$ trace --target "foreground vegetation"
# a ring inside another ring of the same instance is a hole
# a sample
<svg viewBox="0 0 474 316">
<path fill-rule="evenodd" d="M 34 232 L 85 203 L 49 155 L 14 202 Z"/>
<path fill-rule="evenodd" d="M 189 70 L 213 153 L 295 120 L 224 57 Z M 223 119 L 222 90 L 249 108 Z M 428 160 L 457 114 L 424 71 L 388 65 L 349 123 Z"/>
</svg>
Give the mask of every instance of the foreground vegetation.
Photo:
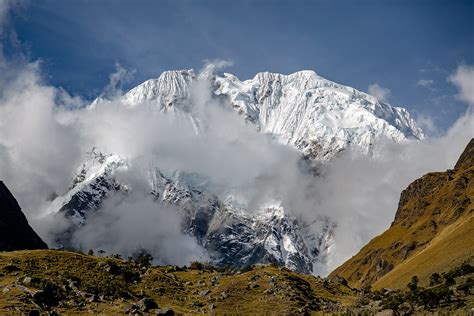
<svg viewBox="0 0 474 316">
<path fill-rule="evenodd" d="M 445 273 L 435 273 L 431 276 L 429 285 L 422 287 L 416 275 L 404 290 L 394 290 L 384 289 L 372 291 L 368 288 L 360 290 L 350 288 L 344 278 L 325 279 L 296 273 L 284 268 L 267 265 L 251 267 L 238 271 L 226 268 L 216 268 L 206 264 L 196 262 L 187 267 L 168 266 L 154 267 L 150 265 L 151 257 L 144 254 L 135 259 L 124 260 L 117 256 L 106 258 L 72 252 L 53 250 L 37 250 L 0 253 L 0 314 L 81 314 L 85 313 L 118 314 L 147 314 L 160 315 L 189 314 L 270 314 L 274 315 L 305 314 L 372 315 L 383 310 L 387 313 L 397 315 L 422 314 L 437 312 L 449 314 L 467 315 L 474 306 L 474 266 L 467 262 Z"/>
<path fill-rule="evenodd" d="M 297 314 L 323 312 L 342 312 L 355 301 L 358 293 L 337 280 L 329 281 L 313 276 L 297 274 L 286 269 L 267 265 L 254 267 L 239 271 L 223 268 L 219 269 L 200 263 L 195 263 L 188 267 L 167 266 L 163 267 L 152 267 L 149 263 L 150 257 L 142 256 L 135 260 L 125 260 L 118 258 L 104 258 L 70 252 L 53 250 L 37 250 L 0 253 L 0 314 L 49 312 L 53 311 L 60 314 L 102 313 L 107 314 L 133 314 L 148 313 L 169 315 L 176 314 L 222 313 L 243 314 L 264 314 L 270 311 L 275 314 Z"/>
<path fill-rule="evenodd" d="M 372 291 L 366 288 L 354 305 L 353 311 L 357 311 L 362 314 L 371 310 L 377 307 L 384 310 L 392 310 L 394 314 L 405 315 L 411 315 L 416 313 L 425 314 L 470 315 L 474 312 L 474 266 L 467 261 L 459 266 L 443 273 L 433 273 L 430 277 L 430 282 L 426 287 L 420 286 L 419 278 L 415 274 L 404 290 L 383 289 Z"/>
</svg>

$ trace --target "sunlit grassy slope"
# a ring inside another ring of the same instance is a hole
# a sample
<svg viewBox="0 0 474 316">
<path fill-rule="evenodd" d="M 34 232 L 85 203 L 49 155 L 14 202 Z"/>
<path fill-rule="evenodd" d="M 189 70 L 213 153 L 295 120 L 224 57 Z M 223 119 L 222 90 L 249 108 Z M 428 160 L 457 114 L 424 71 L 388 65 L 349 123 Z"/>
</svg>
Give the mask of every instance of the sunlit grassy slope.
<svg viewBox="0 0 474 316">
<path fill-rule="evenodd" d="M 430 275 L 435 272 L 444 272 L 456 266 L 465 261 L 473 261 L 474 255 L 474 211 L 473 207 L 474 191 L 474 142 L 472 139 L 456 165 L 455 169 L 442 172 L 430 173 L 415 181 L 402 192 L 398 209 L 392 226 L 382 234 L 374 238 L 353 257 L 330 274 L 334 276 L 341 276 L 347 279 L 350 285 L 357 287 L 362 287 L 370 285 L 375 289 L 383 287 L 392 288 L 404 288 L 413 275 L 418 275 L 422 284 L 426 284 Z"/>
<path fill-rule="evenodd" d="M 259 266 L 243 271 L 218 270 L 211 268 L 143 267 L 134 262 L 118 259 L 102 258 L 63 251 L 47 250 L 0 253 L 0 314 L 52 309 L 61 313 L 70 314 L 92 313 L 121 314 L 130 312 L 130 306 L 136 305 L 145 298 L 153 300 L 158 306 L 149 310 L 155 313 L 158 309 L 171 308 L 178 314 L 195 314 L 212 312 L 237 315 L 252 314 L 284 314 L 317 313 L 321 310 L 329 310 L 336 311 L 355 300 L 355 292 L 337 281 L 326 281 L 317 277 L 299 274 L 272 266 Z"/>
</svg>

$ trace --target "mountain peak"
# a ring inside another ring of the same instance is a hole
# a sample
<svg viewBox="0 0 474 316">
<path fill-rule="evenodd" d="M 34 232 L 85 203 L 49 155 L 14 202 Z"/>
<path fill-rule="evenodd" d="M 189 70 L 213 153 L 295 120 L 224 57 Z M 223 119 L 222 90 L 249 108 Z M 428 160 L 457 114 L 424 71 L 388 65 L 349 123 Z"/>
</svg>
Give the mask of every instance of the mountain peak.
<svg viewBox="0 0 474 316">
<path fill-rule="evenodd" d="M 461 155 L 457 162 L 455 166 L 455 169 L 468 168 L 473 166 L 474 164 L 474 138 L 472 138 Z"/>
</svg>

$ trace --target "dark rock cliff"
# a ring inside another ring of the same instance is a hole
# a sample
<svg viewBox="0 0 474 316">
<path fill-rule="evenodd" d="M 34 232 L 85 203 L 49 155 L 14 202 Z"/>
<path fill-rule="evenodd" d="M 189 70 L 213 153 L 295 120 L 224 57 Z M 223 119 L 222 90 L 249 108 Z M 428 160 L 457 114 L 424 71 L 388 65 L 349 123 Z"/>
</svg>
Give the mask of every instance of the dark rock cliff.
<svg viewBox="0 0 474 316">
<path fill-rule="evenodd" d="M 31 227 L 28 222 L 19 205 L 15 198 L 3 182 L 0 180 L 0 251 L 8 251 L 30 249 L 47 249 L 47 246 Z"/>
</svg>

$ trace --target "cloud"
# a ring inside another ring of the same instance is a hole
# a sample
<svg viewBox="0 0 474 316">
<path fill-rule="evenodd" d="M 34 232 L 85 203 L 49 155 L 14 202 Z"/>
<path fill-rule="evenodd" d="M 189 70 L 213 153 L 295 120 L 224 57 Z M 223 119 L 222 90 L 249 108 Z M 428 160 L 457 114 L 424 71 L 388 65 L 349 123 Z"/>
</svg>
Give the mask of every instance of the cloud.
<svg viewBox="0 0 474 316">
<path fill-rule="evenodd" d="M 15 1 L 11 0 L 0 0 L 0 34 L 1 36 L 2 26 L 6 23 L 8 16 L 8 14 Z"/>
<path fill-rule="evenodd" d="M 425 133 L 426 134 L 432 136 L 439 136 L 441 133 L 441 131 L 437 125 L 434 118 L 429 115 L 425 114 L 421 114 L 416 117 L 416 122 L 417 126 L 421 128 Z"/>
<path fill-rule="evenodd" d="M 132 80 L 136 70 L 128 70 L 121 66 L 117 61 L 115 64 L 115 71 L 109 75 L 109 82 L 103 90 L 100 97 L 104 97 L 108 99 L 111 99 L 121 95 L 122 93 L 122 86 Z"/>
<path fill-rule="evenodd" d="M 455 72 L 448 77 L 448 81 L 454 84 L 459 90 L 457 97 L 471 105 L 474 105 L 474 66 L 470 65 L 460 65 Z"/>
<path fill-rule="evenodd" d="M 428 79 L 419 79 L 416 84 L 417 86 L 424 87 L 429 89 L 432 88 L 432 87 L 435 82 L 434 80 Z"/>
<path fill-rule="evenodd" d="M 204 65 L 201 70 L 200 73 L 203 75 L 207 75 L 212 74 L 225 68 L 231 67 L 233 64 L 233 62 L 229 60 L 217 59 L 213 59 L 215 60 L 204 60 Z"/>
<path fill-rule="evenodd" d="M 383 102 L 386 102 L 391 93 L 390 89 L 382 87 L 377 83 L 372 83 L 374 84 L 369 85 L 368 89 L 368 93 L 374 96 L 379 100 Z"/>
<path fill-rule="evenodd" d="M 126 194 L 118 193 L 108 198 L 101 207 L 100 211 L 93 214 L 88 220 L 88 224 L 83 226 L 74 234 L 72 244 L 86 253 L 89 249 L 100 250 L 105 250 L 107 255 L 114 254 L 120 254 L 125 257 L 132 256 L 142 249 L 153 255 L 155 264 L 166 265 L 170 264 L 179 265 L 186 265 L 193 261 L 208 261 L 209 257 L 195 239 L 188 235 L 182 233 L 180 216 L 177 209 L 170 207 L 165 207 L 156 203 L 150 196 L 143 195 L 142 192 L 130 192 Z"/>
</svg>

